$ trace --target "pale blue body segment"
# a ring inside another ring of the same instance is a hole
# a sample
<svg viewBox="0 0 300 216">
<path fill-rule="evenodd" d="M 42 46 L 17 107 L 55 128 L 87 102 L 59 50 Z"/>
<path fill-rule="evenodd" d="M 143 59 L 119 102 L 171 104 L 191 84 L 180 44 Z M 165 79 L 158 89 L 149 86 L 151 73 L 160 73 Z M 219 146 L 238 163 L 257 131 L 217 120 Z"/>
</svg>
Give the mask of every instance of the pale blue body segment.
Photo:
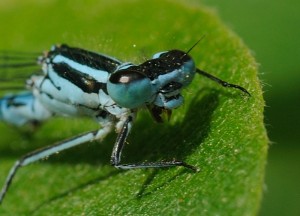
<svg viewBox="0 0 300 216">
<path fill-rule="evenodd" d="M 23 125 L 37 122 L 41 122 L 46 120 L 51 117 L 52 117 L 53 113 L 51 112 L 42 104 L 40 102 L 31 92 L 23 92 L 25 93 L 20 93 L 16 95 L 8 95 L 0 99 L 0 120 L 16 126 L 23 126 Z"/>
</svg>

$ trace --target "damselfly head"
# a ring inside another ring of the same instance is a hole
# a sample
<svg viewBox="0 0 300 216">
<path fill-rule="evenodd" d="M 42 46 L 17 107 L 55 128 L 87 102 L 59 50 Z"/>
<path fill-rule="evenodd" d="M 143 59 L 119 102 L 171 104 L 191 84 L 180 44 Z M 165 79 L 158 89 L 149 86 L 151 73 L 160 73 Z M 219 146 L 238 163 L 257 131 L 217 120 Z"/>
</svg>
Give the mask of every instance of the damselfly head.
<svg viewBox="0 0 300 216">
<path fill-rule="evenodd" d="M 185 52 L 178 50 L 172 50 L 165 52 L 161 52 L 153 56 L 153 58 L 137 66 L 131 65 L 120 66 L 115 72 L 110 75 L 107 85 L 107 89 L 109 94 L 116 103 L 120 106 L 133 109 L 145 106 L 153 105 L 155 109 L 154 113 L 158 114 L 157 110 L 161 111 L 164 110 L 171 110 L 180 106 L 183 102 L 183 98 L 181 95 L 181 90 L 190 84 L 194 76 L 196 68 L 193 59 Z"/>
</svg>

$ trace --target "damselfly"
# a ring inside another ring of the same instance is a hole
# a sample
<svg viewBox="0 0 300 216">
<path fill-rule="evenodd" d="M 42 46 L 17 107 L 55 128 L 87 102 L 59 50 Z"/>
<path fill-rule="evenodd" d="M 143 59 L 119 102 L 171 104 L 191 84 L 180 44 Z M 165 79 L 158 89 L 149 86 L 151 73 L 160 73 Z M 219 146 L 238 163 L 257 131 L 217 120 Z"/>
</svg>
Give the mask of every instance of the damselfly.
<svg viewBox="0 0 300 216">
<path fill-rule="evenodd" d="M 139 109 L 147 108 L 156 122 L 163 122 L 162 115 L 166 114 L 170 117 L 172 110 L 183 104 L 182 90 L 191 83 L 196 73 L 204 76 L 226 87 L 235 88 L 249 95 L 251 94 L 244 88 L 238 85 L 228 83 L 196 67 L 194 61 L 188 53 L 194 46 L 187 52 L 176 50 L 161 52 L 154 55 L 152 59 L 148 60 L 141 64 L 124 63 L 114 58 L 104 55 L 77 48 L 73 48 L 66 45 L 54 46 L 47 52 L 37 58 L 37 63 L 41 69 L 40 74 L 30 76 L 26 83 L 28 92 L 9 95 L 0 99 L 0 119 L 5 122 L 19 126 L 38 123 L 54 116 L 87 116 L 100 123 L 102 127 L 94 131 L 90 131 L 80 135 L 53 145 L 42 148 L 21 157 L 10 170 L 0 194 L 1 203 L 17 171 L 22 167 L 61 151 L 84 143 L 88 141 L 101 140 L 115 128 L 118 135 L 114 145 L 111 157 L 111 165 L 121 169 L 144 168 L 156 168 L 180 166 L 196 171 L 197 168 L 182 161 L 173 160 L 169 161 L 121 164 L 121 155 L 125 142 L 132 127 L 133 122 Z M 20 67 L 25 65 L 13 64 L 11 65 L 2 65 L 2 67 Z"/>
</svg>

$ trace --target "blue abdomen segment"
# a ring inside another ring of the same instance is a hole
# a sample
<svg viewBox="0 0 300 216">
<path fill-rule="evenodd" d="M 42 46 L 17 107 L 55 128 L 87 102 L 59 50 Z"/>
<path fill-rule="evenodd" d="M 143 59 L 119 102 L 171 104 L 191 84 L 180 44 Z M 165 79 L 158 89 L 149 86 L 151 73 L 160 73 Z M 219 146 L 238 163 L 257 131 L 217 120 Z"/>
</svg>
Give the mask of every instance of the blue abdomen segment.
<svg viewBox="0 0 300 216">
<path fill-rule="evenodd" d="M 43 121 L 54 115 L 49 111 L 33 96 L 31 92 L 24 92 L 19 94 L 6 96 L 0 100 L 0 120 L 1 120 L 9 124 L 17 126 L 21 126 L 28 123 L 39 122 Z"/>
</svg>

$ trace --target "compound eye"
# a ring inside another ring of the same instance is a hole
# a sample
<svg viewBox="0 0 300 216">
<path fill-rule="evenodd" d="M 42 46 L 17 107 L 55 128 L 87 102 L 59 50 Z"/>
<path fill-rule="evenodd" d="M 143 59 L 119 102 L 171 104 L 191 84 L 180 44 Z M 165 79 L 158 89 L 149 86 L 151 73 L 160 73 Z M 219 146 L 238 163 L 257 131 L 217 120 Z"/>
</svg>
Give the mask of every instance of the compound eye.
<svg viewBox="0 0 300 216">
<path fill-rule="evenodd" d="M 144 105 L 151 100 L 153 94 L 154 94 L 152 85 L 150 79 L 143 74 L 139 72 L 127 69 L 125 70 L 121 70 L 111 74 L 107 84 L 107 90 L 109 95 L 116 103 L 122 107 L 129 108 L 131 109 L 140 107 Z"/>
<path fill-rule="evenodd" d="M 117 72 L 116 72 L 111 75 L 109 79 L 109 83 L 110 82 L 114 84 L 127 84 L 133 82 L 139 81 L 144 79 L 145 77 L 146 76 L 140 73 L 135 71 L 126 70 L 122 70 Z"/>
</svg>

